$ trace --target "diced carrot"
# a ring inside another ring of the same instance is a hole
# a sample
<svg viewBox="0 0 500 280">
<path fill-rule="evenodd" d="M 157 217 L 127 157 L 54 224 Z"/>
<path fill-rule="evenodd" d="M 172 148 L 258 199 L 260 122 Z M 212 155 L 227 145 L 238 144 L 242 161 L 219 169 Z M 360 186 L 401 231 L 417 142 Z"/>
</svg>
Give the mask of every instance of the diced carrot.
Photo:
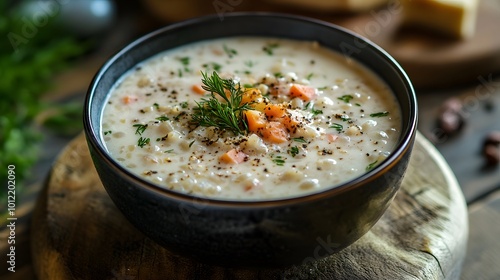
<svg viewBox="0 0 500 280">
<path fill-rule="evenodd" d="M 248 111 L 244 111 L 244 113 L 249 130 L 250 131 L 255 133 L 264 128 L 267 122 L 264 113 L 254 110 L 246 110 Z"/>
<path fill-rule="evenodd" d="M 337 140 L 338 139 L 338 135 L 332 134 L 327 134 L 327 139 L 329 143 L 331 143 Z"/>
<path fill-rule="evenodd" d="M 268 141 L 274 143 L 282 143 L 288 141 L 289 136 L 285 126 L 282 123 L 278 122 L 270 121 L 272 122 L 267 123 L 265 127 L 261 132 L 263 138 Z"/>
<path fill-rule="evenodd" d="M 130 104 L 135 102 L 138 101 L 138 97 L 131 95 L 127 96 L 126 96 L 122 98 L 122 102 L 125 104 Z"/>
<path fill-rule="evenodd" d="M 247 157 L 248 159 L 248 155 L 242 152 L 235 149 L 231 149 L 220 157 L 220 161 L 225 163 L 232 164 L 238 164 L 244 162 Z"/>
<path fill-rule="evenodd" d="M 293 115 L 293 111 L 289 111 L 291 112 L 287 114 L 282 118 L 282 122 L 288 130 L 289 131 L 295 131 L 299 126 L 302 118 L 300 115 L 294 114 Z"/>
<path fill-rule="evenodd" d="M 281 104 L 273 104 L 269 103 L 271 104 L 267 104 L 264 109 L 264 112 L 267 118 L 271 120 L 276 119 L 278 119 L 284 117 L 286 112 L 286 107 Z"/>
<path fill-rule="evenodd" d="M 192 91 L 198 94 L 201 94 L 202 95 L 206 93 L 206 92 L 202 87 L 202 86 L 198 84 L 194 84 L 191 89 L 192 89 Z"/>
<path fill-rule="evenodd" d="M 316 92 L 315 88 L 309 86 L 297 84 L 293 84 L 290 88 L 290 96 L 299 98 L 303 100 L 304 101 L 309 101 L 315 98 L 316 94 Z"/>
<path fill-rule="evenodd" d="M 241 104 L 250 103 L 251 103 L 258 100 L 260 98 L 262 98 L 262 96 L 259 89 L 253 88 L 248 88 L 250 89 L 246 89 L 242 96 L 242 99 Z"/>
</svg>

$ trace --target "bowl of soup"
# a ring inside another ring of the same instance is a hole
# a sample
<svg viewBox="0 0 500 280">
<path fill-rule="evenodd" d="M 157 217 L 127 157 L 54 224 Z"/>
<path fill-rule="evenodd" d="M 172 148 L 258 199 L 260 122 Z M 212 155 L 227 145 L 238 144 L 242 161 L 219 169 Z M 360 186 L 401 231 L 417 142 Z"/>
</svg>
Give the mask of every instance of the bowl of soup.
<svg viewBox="0 0 500 280">
<path fill-rule="evenodd" d="M 170 25 L 137 39 L 108 60 L 97 73 L 89 88 L 84 107 L 84 130 L 95 167 L 110 198 L 129 221 L 146 236 L 174 253 L 204 262 L 223 266 L 272 267 L 306 263 L 334 254 L 359 239 L 378 221 L 390 204 L 399 189 L 408 164 L 416 133 L 417 115 L 416 97 L 410 81 L 398 63 L 379 47 L 350 31 L 328 23 L 304 17 L 270 13 L 235 13 L 197 18 Z"/>
</svg>

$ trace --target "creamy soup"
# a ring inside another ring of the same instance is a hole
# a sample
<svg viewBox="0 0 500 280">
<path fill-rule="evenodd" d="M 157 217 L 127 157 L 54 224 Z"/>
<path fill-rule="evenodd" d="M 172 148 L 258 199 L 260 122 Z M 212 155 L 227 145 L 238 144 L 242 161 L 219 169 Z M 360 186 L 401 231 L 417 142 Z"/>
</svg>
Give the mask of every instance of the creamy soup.
<svg viewBox="0 0 500 280">
<path fill-rule="evenodd" d="M 399 138 L 401 125 L 400 110 L 393 93 L 376 75 L 357 63 L 316 43 L 283 39 L 248 37 L 235 37 L 200 42 L 169 50 L 141 63 L 124 75 L 113 88 L 103 112 L 102 135 L 110 155 L 118 162 L 132 172 L 164 188 L 196 196 L 236 200 L 259 200 L 294 197 L 326 189 L 361 175 L 380 163 L 390 154 Z"/>
</svg>

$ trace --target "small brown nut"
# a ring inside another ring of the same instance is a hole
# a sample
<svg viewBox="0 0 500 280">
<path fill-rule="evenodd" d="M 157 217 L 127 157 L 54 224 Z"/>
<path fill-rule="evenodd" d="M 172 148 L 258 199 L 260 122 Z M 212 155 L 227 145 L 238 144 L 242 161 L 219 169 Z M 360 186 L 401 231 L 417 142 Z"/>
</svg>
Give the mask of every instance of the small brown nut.
<svg viewBox="0 0 500 280">
<path fill-rule="evenodd" d="M 500 147 L 500 131 L 494 131 L 490 133 L 489 133 L 484 140 L 484 145 L 492 145 L 498 147 Z"/>
<path fill-rule="evenodd" d="M 464 122 L 462 117 L 458 114 L 456 112 L 450 111 L 445 111 L 440 115 L 439 120 L 439 125 L 443 132 L 447 134 L 453 134 L 459 131 L 463 125 Z"/>
<path fill-rule="evenodd" d="M 500 147 L 498 147 L 494 145 L 485 145 L 483 149 L 483 154 L 486 160 L 488 165 L 498 165 L 500 161 Z"/>
<path fill-rule="evenodd" d="M 462 110 L 463 106 L 460 100 L 454 97 L 455 98 L 450 98 L 443 103 L 440 110 L 440 114 L 438 118 L 438 126 L 442 129 L 445 134 L 451 135 L 459 131 L 463 126 L 465 122 L 465 118 L 463 116 Z"/>
<path fill-rule="evenodd" d="M 454 112 L 459 113 L 461 112 L 463 107 L 462 103 L 460 99 L 455 97 L 453 97 L 446 100 L 445 101 L 442 105 L 441 107 L 442 111 L 450 111 Z"/>
</svg>

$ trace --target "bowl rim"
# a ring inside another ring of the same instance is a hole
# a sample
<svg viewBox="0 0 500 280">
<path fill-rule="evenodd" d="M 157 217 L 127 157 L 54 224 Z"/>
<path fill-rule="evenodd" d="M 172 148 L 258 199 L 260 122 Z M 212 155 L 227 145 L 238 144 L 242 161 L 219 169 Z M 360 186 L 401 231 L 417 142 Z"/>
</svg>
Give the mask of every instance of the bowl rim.
<svg viewBox="0 0 500 280">
<path fill-rule="evenodd" d="M 409 102 L 408 123 L 403 125 L 398 144 L 384 161 L 370 170 L 350 180 L 310 193 L 290 197 L 253 200 L 236 200 L 198 196 L 171 190 L 146 180 L 123 167 L 111 157 L 99 140 L 101 136 L 97 128 L 100 124 L 93 124 L 91 116 L 91 105 L 97 86 L 108 69 L 112 67 L 119 58 L 144 42 L 166 33 L 174 32 L 185 27 L 202 24 L 208 21 L 220 20 L 219 15 L 215 14 L 192 18 L 171 24 L 152 31 L 134 40 L 123 47 L 108 59 L 99 69 L 90 83 L 84 102 L 83 123 L 88 145 L 93 147 L 103 162 L 116 170 L 140 188 L 153 193 L 183 202 L 194 204 L 201 204 L 205 206 L 230 207 L 243 207 L 262 208 L 288 205 L 319 200 L 323 198 L 332 196 L 361 186 L 374 180 L 392 168 L 410 150 L 417 133 L 418 109 L 416 94 L 409 77 L 397 61 L 383 49 L 368 39 L 357 33 L 335 24 L 306 16 L 272 12 L 232 12 L 224 14 L 224 18 L 251 17 L 285 19 L 330 28 L 360 41 L 379 55 L 382 59 L 386 60 L 398 74 L 409 94 L 408 98 Z M 362 60 L 357 62 L 363 64 Z"/>
</svg>

